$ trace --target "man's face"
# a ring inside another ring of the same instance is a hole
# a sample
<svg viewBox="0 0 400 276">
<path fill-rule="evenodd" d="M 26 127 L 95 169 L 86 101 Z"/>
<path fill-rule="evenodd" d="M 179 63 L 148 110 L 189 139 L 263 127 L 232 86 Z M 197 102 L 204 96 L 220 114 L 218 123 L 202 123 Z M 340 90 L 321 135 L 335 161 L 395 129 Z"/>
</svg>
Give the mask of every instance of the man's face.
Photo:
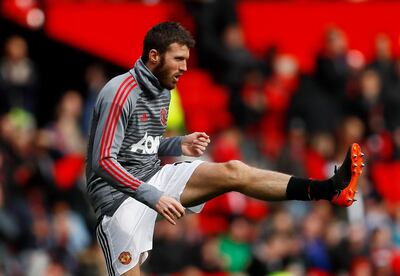
<svg viewBox="0 0 400 276">
<path fill-rule="evenodd" d="M 154 68 L 153 73 L 157 78 L 162 86 L 170 90 L 174 89 L 179 79 L 187 69 L 187 61 L 189 58 L 189 49 L 186 45 L 182 45 L 177 43 L 172 43 L 168 48 L 166 52 L 160 56 L 160 61 L 158 65 Z"/>
</svg>

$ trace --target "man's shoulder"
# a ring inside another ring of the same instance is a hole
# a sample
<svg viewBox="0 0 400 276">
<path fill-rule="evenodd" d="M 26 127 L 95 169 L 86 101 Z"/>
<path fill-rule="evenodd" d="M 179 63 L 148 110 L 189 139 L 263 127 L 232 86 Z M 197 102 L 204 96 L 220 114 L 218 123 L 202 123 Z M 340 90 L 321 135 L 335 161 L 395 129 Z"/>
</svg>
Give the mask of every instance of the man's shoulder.
<svg viewBox="0 0 400 276">
<path fill-rule="evenodd" d="M 140 94 L 141 93 L 135 90 L 140 89 L 136 83 L 132 75 L 128 72 L 117 76 L 108 81 L 102 89 L 99 94 L 96 103 L 97 106 L 100 106 L 104 104 L 115 103 L 119 105 L 130 106 L 135 106 Z M 132 91 L 136 91 L 133 94 Z"/>
<path fill-rule="evenodd" d="M 121 74 L 114 77 L 110 80 L 107 83 L 104 88 L 106 89 L 113 90 L 117 91 L 119 88 L 123 86 L 133 82 L 134 81 L 133 76 L 129 73 L 131 72 L 128 72 Z"/>
<path fill-rule="evenodd" d="M 122 93 L 128 89 L 131 90 L 134 88 L 138 87 L 135 80 L 130 72 L 126 72 L 126 73 L 116 76 L 107 82 L 105 86 L 104 86 L 99 95 L 100 98 L 112 98 L 118 93 Z"/>
</svg>

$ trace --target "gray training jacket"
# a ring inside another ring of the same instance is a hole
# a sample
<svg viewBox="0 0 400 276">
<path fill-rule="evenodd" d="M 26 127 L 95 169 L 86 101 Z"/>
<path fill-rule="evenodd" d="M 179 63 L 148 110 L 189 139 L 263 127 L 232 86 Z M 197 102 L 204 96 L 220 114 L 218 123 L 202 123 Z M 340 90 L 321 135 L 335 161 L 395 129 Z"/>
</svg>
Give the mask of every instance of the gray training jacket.
<svg viewBox="0 0 400 276">
<path fill-rule="evenodd" d="M 154 209 L 155 206 L 162 194 L 160 190 L 146 183 L 154 174 L 160 170 L 160 161 L 158 156 L 181 156 L 181 137 L 163 138 L 166 127 L 170 98 L 170 91 L 162 87 L 158 80 L 144 64 L 140 58 L 131 70 L 110 80 L 99 93 L 92 115 L 86 166 L 87 190 L 90 200 L 98 219 L 105 214 L 111 216 L 125 199 L 130 196 Z"/>
</svg>

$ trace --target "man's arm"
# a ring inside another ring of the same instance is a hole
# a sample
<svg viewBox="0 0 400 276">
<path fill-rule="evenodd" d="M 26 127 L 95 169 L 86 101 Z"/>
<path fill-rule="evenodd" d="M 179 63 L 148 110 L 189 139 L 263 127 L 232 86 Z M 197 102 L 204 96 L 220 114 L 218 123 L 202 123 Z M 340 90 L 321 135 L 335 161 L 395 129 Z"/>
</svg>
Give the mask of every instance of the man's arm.
<svg viewBox="0 0 400 276">
<path fill-rule="evenodd" d="M 111 85 L 107 86 L 100 96 L 95 108 L 96 112 L 97 127 L 94 139 L 94 144 L 91 163 L 95 172 L 110 183 L 113 187 L 154 209 L 172 224 L 176 224 L 174 220 L 184 215 L 184 207 L 175 199 L 165 195 L 158 189 L 136 178 L 121 166 L 117 159 L 117 155 L 125 136 L 125 132 L 130 116 L 136 105 L 137 98 L 131 92 L 134 88 L 136 84 L 130 75 L 116 88 Z"/>
<path fill-rule="evenodd" d="M 202 155 L 210 142 L 210 138 L 206 133 L 202 132 L 195 132 L 188 135 L 183 136 L 179 136 L 168 138 L 162 138 L 159 148 L 158 153 L 159 156 L 178 156 L 182 155 L 194 157 L 198 157 Z"/>
<path fill-rule="evenodd" d="M 158 151 L 158 155 L 161 156 L 178 156 L 182 155 L 182 146 L 181 148 L 182 142 L 182 136 L 175 136 L 177 137 L 162 138 L 160 142 L 160 145 Z"/>
<path fill-rule="evenodd" d="M 163 193 L 156 188 L 136 178 L 127 171 L 117 160 L 117 156 L 123 140 L 125 136 L 125 130 L 131 113 L 135 107 L 136 101 L 131 92 L 137 84 L 132 77 L 128 77 L 117 87 L 110 85 L 105 87 L 96 105 L 97 127 L 94 139 L 95 139 L 92 156 L 93 171 L 109 182 L 116 189 L 136 199 L 154 209 Z"/>
</svg>

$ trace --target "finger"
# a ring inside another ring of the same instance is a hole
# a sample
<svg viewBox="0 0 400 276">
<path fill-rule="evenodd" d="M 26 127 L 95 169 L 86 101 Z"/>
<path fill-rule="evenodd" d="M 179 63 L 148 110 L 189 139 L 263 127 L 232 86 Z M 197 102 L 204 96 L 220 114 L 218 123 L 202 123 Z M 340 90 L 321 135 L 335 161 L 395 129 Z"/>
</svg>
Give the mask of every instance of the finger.
<svg viewBox="0 0 400 276">
<path fill-rule="evenodd" d="M 179 219 L 180 217 L 181 219 L 182 215 L 180 211 L 174 206 L 170 206 L 169 211 L 170 209 L 170 212 L 174 214 L 175 217 Z"/>
<path fill-rule="evenodd" d="M 210 139 L 205 137 L 199 137 L 198 140 L 205 142 L 210 143 Z"/>
<path fill-rule="evenodd" d="M 163 210 L 162 214 L 165 219 L 170 223 L 173 225 L 176 225 L 176 223 L 174 219 L 174 217 L 169 210 Z"/>
<path fill-rule="evenodd" d="M 208 146 L 208 143 L 207 142 L 203 142 L 195 140 L 193 143 L 194 145 L 198 145 L 206 147 Z"/>
<path fill-rule="evenodd" d="M 174 204 L 175 207 L 182 217 L 183 216 L 185 215 L 185 209 L 177 200 Z"/>
<path fill-rule="evenodd" d="M 198 137 L 203 137 L 207 139 L 210 137 L 204 132 L 200 132 L 199 134 L 198 132 Z"/>
<path fill-rule="evenodd" d="M 198 145 L 197 145 L 192 146 L 196 149 L 198 149 L 202 151 L 205 151 L 206 147 Z"/>
<path fill-rule="evenodd" d="M 174 217 L 179 218 L 182 216 L 179 210 L 179 207 L 180 203 L 175 200 L 174 200 L 172 201 L 171 201 L 168 207 L 168 210 Z"/>
<path fill-rule="evenodd" d="M 202 147 L 206 147 L 209 145 L 207 143 L 201 142 L 195 142 L 197 143 L 193 143 L 192 146 L 194 147 L 198 146 Z"/>
</svg>

